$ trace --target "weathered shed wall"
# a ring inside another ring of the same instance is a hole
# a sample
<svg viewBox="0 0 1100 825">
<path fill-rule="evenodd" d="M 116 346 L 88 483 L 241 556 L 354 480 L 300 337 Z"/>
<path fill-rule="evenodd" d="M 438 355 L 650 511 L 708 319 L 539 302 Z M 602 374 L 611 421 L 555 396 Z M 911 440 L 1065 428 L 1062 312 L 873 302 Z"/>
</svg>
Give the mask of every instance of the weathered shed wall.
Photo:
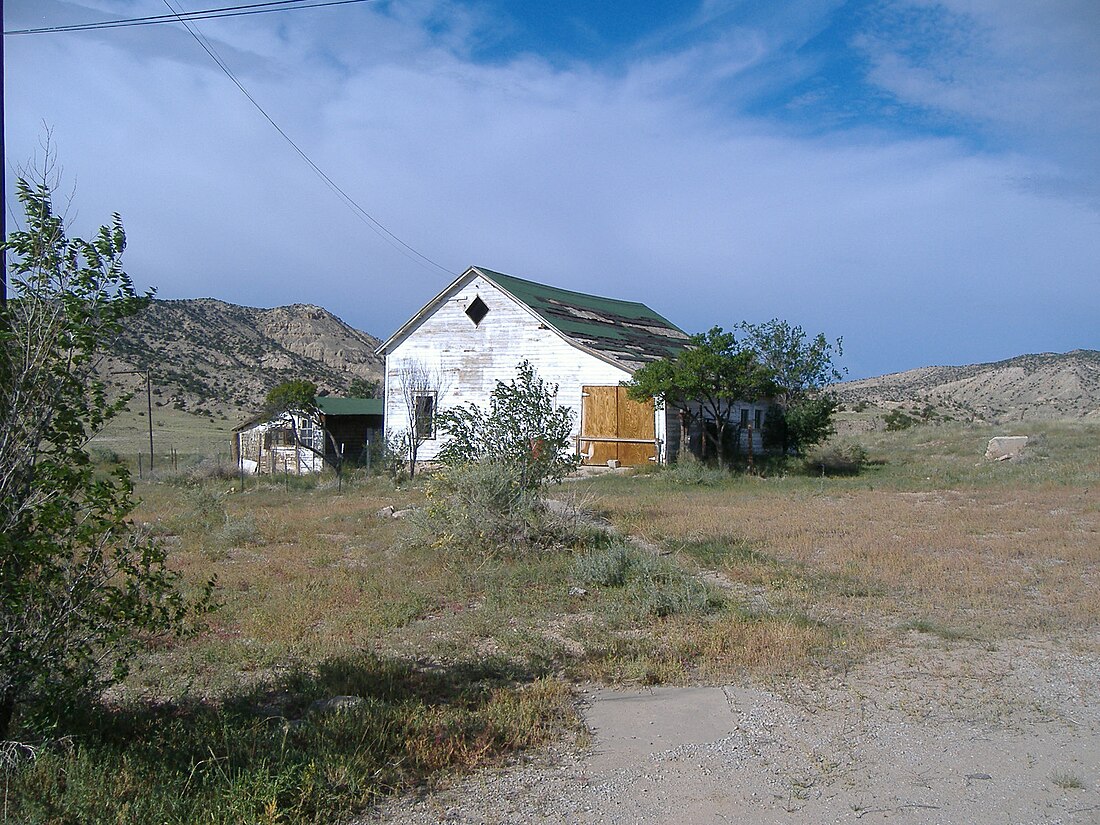
<svg viewBox="0 0 1100 825">
<path fill-rule="evenodd" d="M 270 421 L 260 422 L 236 432 L 234 453 L 241 471 L 250 474 L 282 474 L 302 475 L 321 471 L 324 465 L 322 457 L 313 451 L 294 442 L 289 416 Z M 293 414 L 302 444 L 312 444 L 318 449 L 323 449 L 322 434 L 308 418 L 299 414 Z"/>
<path fill-rule="evenodd" d="M 497 382 L 515 378 L 517 365 L 524 360 L 530 361 L 542 379 L 559 385 L 557 403 L 574 411 L 574 439 L 580 434 L 582 391 L 584 385 L 614 386 L 630 378 L 631 373 L 578 349 L 485 278 L 477 276 L 442 297 L 440 305 L 420 319 L 387 353 L 386 398 L 386 427 L 391 433 L 407 429 L 410 423 L 399 377 L 401 364 L 418 362 L 439 375 L 438 410 L 472 402 L 484 407 Z M 438 437 L 422 443 L 417 458 L 431 462 L 442 445 Z M 465 312 L 476 296 L 489 310 L 477 325 Z M 657 415 L 657 438 L 663 440 L 665 415 Z"/>
</svg>

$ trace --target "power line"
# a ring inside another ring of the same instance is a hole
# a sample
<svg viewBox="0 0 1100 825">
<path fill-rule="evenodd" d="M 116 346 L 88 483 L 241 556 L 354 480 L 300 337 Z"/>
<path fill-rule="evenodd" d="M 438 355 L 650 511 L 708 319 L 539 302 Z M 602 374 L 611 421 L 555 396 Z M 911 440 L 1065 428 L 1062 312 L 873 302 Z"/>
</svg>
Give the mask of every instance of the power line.
<svg viewBox="0 0 1100 825">
<path fill-rule="evenodd" d="M 164 0 L 165 5 L 177 15 L 179 20 L 195 40 L 268 122 L 327 186 L 335 194 L 349 206 L 355 215 L 373 231 L 408 258 L 422 265 L 427 264 L 449 275 L 455 274 L 418 251 L 389 230 L 362 207 L 324 172 L 273 119 L 249 92 L 224 61 L 219 56 L 211 43 L 200 33 L 191 26 L 189 20 L 180 15 L 169 0 Z"/>
<path fill-rule="evenodd" d="M 91 23 L 63 25 L 6 31 L 4 35 L 20 35 L 88 31 L 210 19 L 244 16 L 277 12 L 372 2 L 376 0 L 318 0 L 310 3 L 305 0 L 270 0 L 264 2 L 193 11 L 105 21 Z"/>
</svg>

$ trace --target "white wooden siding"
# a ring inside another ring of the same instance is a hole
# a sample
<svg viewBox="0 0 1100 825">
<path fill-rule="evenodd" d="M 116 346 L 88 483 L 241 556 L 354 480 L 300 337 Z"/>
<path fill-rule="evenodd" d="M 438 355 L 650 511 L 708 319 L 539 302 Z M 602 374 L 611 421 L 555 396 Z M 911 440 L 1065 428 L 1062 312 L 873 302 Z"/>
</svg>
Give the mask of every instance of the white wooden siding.
<svg viewBox="0 0 1100 825">
<path fill-rule="evenodd" d="M 582 385 L 616 385 L 632 376 L 628 370 L 614 366 L 570 344 L 535 315 L 480 275 L 456 285 L 452 293 L 442 296 L 441 304 L 394 344 L 386 354 L 385 422 L 389 433 L 397 433 L 410 427 L 399 375 L 403 364 L 419 362 L 429 371 L 439 373 L 438 408 L 442 410 L 472 402 L 484 408 L 497 382 L 516 378 L 516 366 L 524 360 L 530 361 L 544 381 L 558 384 L 557 404 L 572 409 L 574 422 L 573 437 L 580 435 Z M 481 323 L 476 326 L 464 311 L 477 296 L 489 307 Z M 431 462 L 443 444 L 438 438 L 422 442 L 417 459 Z M 656 415 L 657 439 L 665 439 L 665 415 Z"/>
</svg>

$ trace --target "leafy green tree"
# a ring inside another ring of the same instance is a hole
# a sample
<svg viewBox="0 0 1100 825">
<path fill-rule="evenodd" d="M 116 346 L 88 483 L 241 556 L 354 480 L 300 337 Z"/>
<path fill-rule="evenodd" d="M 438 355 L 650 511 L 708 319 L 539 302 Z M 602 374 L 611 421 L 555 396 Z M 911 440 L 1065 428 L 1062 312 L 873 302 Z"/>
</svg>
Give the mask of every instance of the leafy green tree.
<svg viewBox="0 0 1100 825">
<path fill-rule="evenodd" d="M 305 379 L 292 379 L 284 382 L 274 387 L 266 393 L 263 410 L 266 415 L 277 416 L 292 412 L 298 412 L 306 415 L 315 416 L 320 412 L 317 403 L 317 388 L 315 384 Z"/>
<path fill-rule="evenodd" d="M 356 398 L 378 398 L 382 397 L 382 385 L 380 381 L 376 380 L 370 380 L 357 377 L 351 380 L 348 386 L 348 396 Z"/>
<path fill-rule="evenodd" d="M 572 449 L 570 437 L 573 421 L 572 409 L 555 406 L 556 387 L 539 378 L 531 362 L 523 361 L 517 366 L 517 377 L 507 382 L 499 381 L 490 396 L 488 409 L 472 404 L 457 407 L 438 413 L 437 424 L 449 439 L 438 455 L 442 463 L 452 465 L 476 462 L 495 462 L 506 468 L 521 491 L 537 491 L 548 483 L 560 481 L 579 464 L 579 459 Z"/>
<path fill-rule="evenodd" d="M 740 327 L 746 334 L 746 343 L 770 374 L 775 386 L 773 407 L 769 411 L 765 424 L 764 439 L 767 445 L 798 454 L 826 439 L 834 430 L 832 424 L 837 405 L 835 396 L 826 389 L 829 385 L 843 378 L 843 374 L 833 361 L 843 355 L 842 338 L 830 343 L 821 333 L 811 338 L 800 326 L 774 319 L 761 324 L 742 323 Z"/>
<path fill-rule="evenodd" d="M 121 263 L 126 237 L 118 215 L 90 241 L 66 237 L 63 220 L 53 210 L 50 184 L 19 179 L 15 188 L 26 215 L 24 228 L 11 234 L 5 245 L 10 263 L 12 299 L 0 308 L 0 682 L 0 740 L 8 737 L 18 707 L 49 725 L 70 701 L 122 676 L 141 638 L 182 632 L 190 616 L 208 608 L 212 581 L 196 600 L 186 598 L 180 577 L 167 566 L 167 549 L 132 528 L 133 488 L 127 469 L 117 465 L 104 475 L 91 462 L 87 442 L 118 412 L 125 400 L 111 401 L 94 371 L 106 345 L 118 334 L 124 321 L 145 308 L 150 296 L 138 296 Z"/>
<path fill-rule="evenodd" d="M 727 433 L 734 424 L 735 412 L 743 401 L 769 397 L 773 391 L 771 373 L 759 360 L 755 351 L 738 341 L 735 334 L 716 326 L 707 332 L 691 336 L 690 347 L 672 356 L 645 365 L 636 371 L 627 386 L 629 396 L 637 401 L 657 397 L 680 412 L 682 434 L 692 423 L 713 422 L 715 428 L 703 427 L 704 444 L 709 441 L 720 466 L 724 466 L 724 446 Z M 687 444 L 683 434 L 680 443 Z"/>
</svg>

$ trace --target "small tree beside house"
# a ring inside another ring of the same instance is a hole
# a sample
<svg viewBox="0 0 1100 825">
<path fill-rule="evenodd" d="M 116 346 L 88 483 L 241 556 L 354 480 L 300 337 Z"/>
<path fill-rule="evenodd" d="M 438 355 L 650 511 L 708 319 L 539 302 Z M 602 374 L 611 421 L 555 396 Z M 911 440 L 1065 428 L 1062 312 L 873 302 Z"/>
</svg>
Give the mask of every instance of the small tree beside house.
<svg viewBox="0 0 1100 825">
<path fill-rule="evenodd" d="M 398 369 L 398 379 L 401 397 L 409 426 L 402 434 L 407 444 L 407 455 L 410 479 L 414 476 L 419 449 L 424 442 L 436 437 L 436 417 L 443 380 L 439 370 L 433 370 L 420 360 L 410 359 L 403 362 Z"/>
<path fill-rule="evenodd" d="M 320 411 L 317 405 L 317 386 L 305 379 L 293 379 L 273 387 L 267 394 L 262 412 L 284 426 L 272 430 L 273 438 L 289 438 L 287 443 L 282 446 L 293 446 L 295 458 L 295 474 L 302 473 L 302 462 L 297 451 L 304 450 L 310 455 L 306 463 L 312 472 L 318 463 L 323 467 L 325 459 L 325 441 L 332 438 L 319 423 Z M 333 453 L 336 457 L 335 469 L 340 472 L 339 453 L 333 444 Z"/>
<path fill-rule="evenodd" d="M 834 359 L 843 356 L 842 338 L 830 343 L 821 333 L 811 338 L 800 326 L 775 319 L 761 324 L 742 323 L 740 327 L 747 335 L 745 343 L 769 374 L 774 385 L 773 402 L 768 414 L 764 436 L 766 445 L 777 448 L 785 454 L 791 452 L 799 454 L 827 439 L 833 432 L 833 418 L 837 405 L 835 396 L 827 390 L 827 386 L 843 378 L 843 371 L 834 364 Z"/>
<path fill-rule="evenodd" d="M 657 397 L 678 411 L 681 424 L 681 442 L 687 444 L 687 432 L 694 425 L 701 427 L 703 457 L 713 453 L 720 466 L 725 466 L 725 447 L 728 435 L 739 434 L 740 414 L 746 401 L 770 397 L 774 389 L 771 373 L 759 360 L 755 352 L 737 340 L 735 334 L 716 326 L 707 332 L 691 336 L 690 347 L 672 356 L 645 365 L 636 371 L 627 386 L 630 396 L 636 400 Z"/>
<path fill-rule="evenodd" d="M 784 453 L 800 453 L 826 439 L 833 432 L 832 421 L 837 402 L 826 387 L 843 376 L 832 360 L 842 354 L 842 341 L 829 342 L 821 333 L 811 339 L 801 327 L 776 319 L 762 324 L 741 323 L 738 328 L 746 333 L 743 339 L 718 327 L 691 337 L 689 349 L 641 367 L 627 385 L 631 398 L 640 399 L 655 395 L 679 412 L 683 440 L 686 444 L 687 431 L 694 426 L 702 432 L 702 456 L 715 455 L 720 466 L 724 466 L 723 452 L 729 433 L 740 443 L 743 428 L 763 424 L 762 443 Z M 755 412 L 752 420 L 746 402 L 770 401 L 766 418 Z"/>
<path fill-rule="evenodd" d="M 241 473 L 281 473 L 300 474 L 319 472 L 329 465 L 341 473 L 346 461 L 363 464 L 370 462 L 372 454 L 384 450 L 383 401 L 375 398 L 345 398 L 317 394 L 315 384 L 299 379 L 278 385 L 269 392 L 262 413 L 235 428 L 234 453 Z"/>
</svg>

